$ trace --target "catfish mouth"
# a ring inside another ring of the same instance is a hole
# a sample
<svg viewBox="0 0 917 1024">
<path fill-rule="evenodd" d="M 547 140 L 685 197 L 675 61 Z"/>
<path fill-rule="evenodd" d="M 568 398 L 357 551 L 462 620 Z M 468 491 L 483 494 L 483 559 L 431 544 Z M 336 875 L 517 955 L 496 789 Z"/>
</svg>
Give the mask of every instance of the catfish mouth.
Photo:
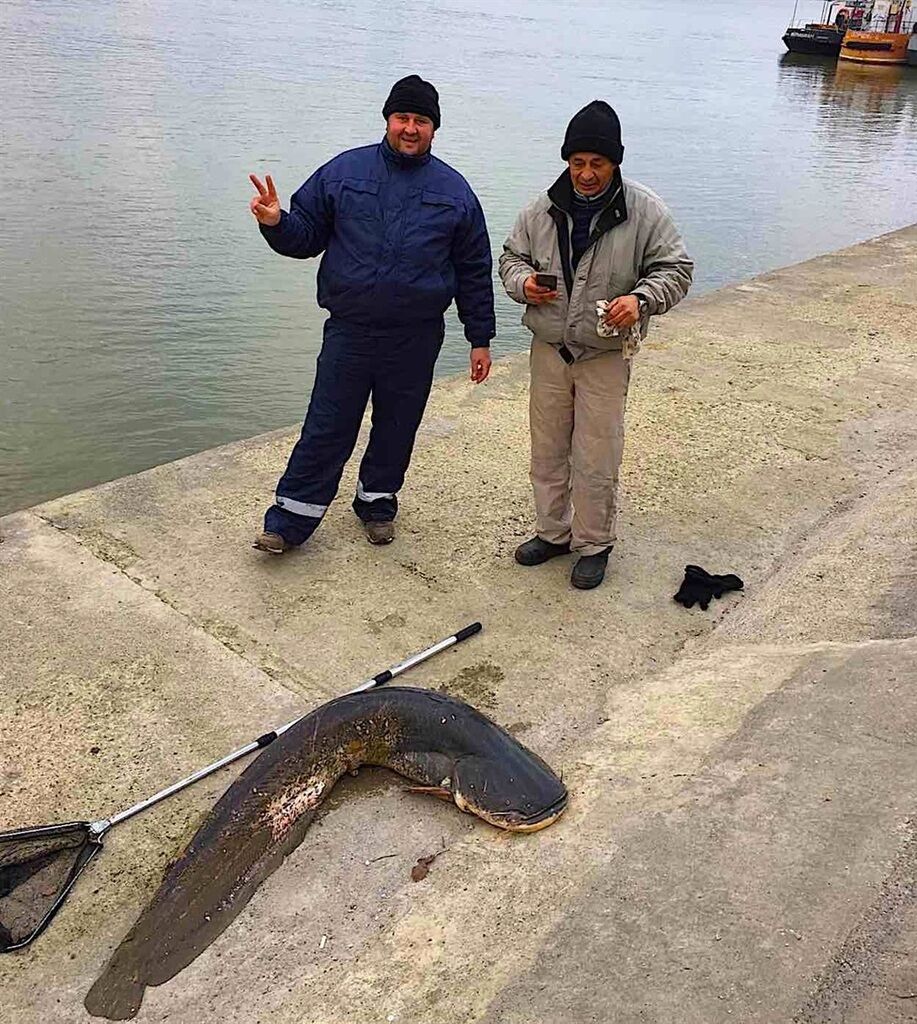
<svg viewBox="0 0 917 1024">
<path fill-rule="evenodd" d="M 551 825 L 567 809 L 568 795 L 566 791 L 551 804 L 529 815 L 525 815 L 516 810 L 502 811 L 492 811 L 475 805 L 465 799 L 458 793 L 454 794 L 455 801 L 461 810 L 471 812 L 494 826 L 508 831 L 521 832 L 536 832 Z"/>
<path fill-rule="evenodd" d="M 568 800 L 568 795 L 565 791 L 554 803 L 532 815 L 523 818 L 516 823 L 504 826 L 513 831 L 532 832 L 548 827 L 563 813 L 567 806 Z"/>
</svg>

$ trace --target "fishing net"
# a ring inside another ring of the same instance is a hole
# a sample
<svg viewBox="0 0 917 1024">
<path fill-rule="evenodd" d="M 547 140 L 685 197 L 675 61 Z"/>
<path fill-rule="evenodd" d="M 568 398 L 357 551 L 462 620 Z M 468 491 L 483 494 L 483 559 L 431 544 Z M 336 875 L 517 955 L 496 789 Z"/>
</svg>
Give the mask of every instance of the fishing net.
<svg viewBox="0 0 917 1024">
<path fill-rule="evenodd" d="M 86 821 L 23 829 L 0 833 L 0 953 L 24 947 L 39 934 L 60 906 L 80 872 L 101 847 L 101 840 Z"/>
</svg>

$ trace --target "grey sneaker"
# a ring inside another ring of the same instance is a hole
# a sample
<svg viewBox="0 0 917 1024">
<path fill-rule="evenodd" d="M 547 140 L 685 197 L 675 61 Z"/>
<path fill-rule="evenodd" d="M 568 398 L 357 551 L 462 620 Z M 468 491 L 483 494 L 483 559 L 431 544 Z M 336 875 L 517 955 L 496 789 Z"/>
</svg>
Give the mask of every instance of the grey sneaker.
<svg viewBox="0 0 917 1024">
<path fill-rule="evenodd" d="M 569 543 L 557 544 L 545 541 L 540 536 L 536 536 L 520 545 L 516 548 L 514 555 L 516 562 L 525 566 L 532 566 L 541 564 L 552 558 L 569 553 L 570 549 Z"/>
<path fill-rule="evenodd" d="M 279 534 L 272 532 L 263 532 L 255 538 L 253 545 L 255 549 L 263 551 L 273 555 L 280 555 L 294 547 Z"/>
<path fill-rule="evenodd" d="M 391 543 L 395 536 L 394 521 L 365 521 L 363 524 L 366 535 L 370 543 L 377 545 L 383 545 Z"/>
<path fill-rule="evenodd" d="M 610 545 L 608 548 L 597 554 L 580 557 L 574 566 L 571 575 L 571 584 L 578 589 L 591 589 L 596 587 L 603 581 L 607 565 L 608 558 L 612 549 Z"/>
</svg>

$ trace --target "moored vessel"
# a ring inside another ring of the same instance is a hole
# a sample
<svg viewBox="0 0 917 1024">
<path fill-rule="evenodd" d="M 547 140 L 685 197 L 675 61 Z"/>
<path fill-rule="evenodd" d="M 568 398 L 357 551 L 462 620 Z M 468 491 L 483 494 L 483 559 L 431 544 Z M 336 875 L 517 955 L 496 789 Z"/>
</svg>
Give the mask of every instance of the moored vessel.
<svg viewBox="0 0 917 1024">
<path fill-rule="evenodd" d="M 838 57 L 847 28 L 860 27 L 866 10 L 865 0 L 855 2 L 823 2 L 820 20 L 797 23 L 796 17 L 798 6 L 794 9 L 793 19 L 782 38 L 788 50 L 793 53 Z"/>
<path fill-rule="evenodd" d="M 845 33 L 840 49 L 838 59 L 873 65 L 903 65 L 908 63 L 910 45 L 915 36 L 915 17 L 910 0 L 876 0 L 867 9 L 858 30 L 852 28 Z"/>
</svg>

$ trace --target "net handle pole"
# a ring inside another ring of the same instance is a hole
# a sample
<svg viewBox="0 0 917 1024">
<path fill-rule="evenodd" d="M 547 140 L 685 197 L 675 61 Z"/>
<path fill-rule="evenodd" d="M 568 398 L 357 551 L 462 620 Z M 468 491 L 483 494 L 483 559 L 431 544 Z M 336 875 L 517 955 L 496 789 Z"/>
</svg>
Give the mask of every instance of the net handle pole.
<svg viewBox="0 0 917 1024">
<path fill-rule="evenodd" d="M 152 796 L 108 818 L 90 823 L 90 829 L 98 838 L 112 827 L 140 813 L 253 752 L 267 746 L 306 716 L 302 715 L 288 723 L 263 735 L 205 767 L 161 790 Z M 481 622 L 474 622 L 452 635 L 409 657 L 398 664 L 375 675 L 342 695 L 347 695 L 366 691 L 385 684 L 408 670 L 481 631 Z"/>
</svg>

